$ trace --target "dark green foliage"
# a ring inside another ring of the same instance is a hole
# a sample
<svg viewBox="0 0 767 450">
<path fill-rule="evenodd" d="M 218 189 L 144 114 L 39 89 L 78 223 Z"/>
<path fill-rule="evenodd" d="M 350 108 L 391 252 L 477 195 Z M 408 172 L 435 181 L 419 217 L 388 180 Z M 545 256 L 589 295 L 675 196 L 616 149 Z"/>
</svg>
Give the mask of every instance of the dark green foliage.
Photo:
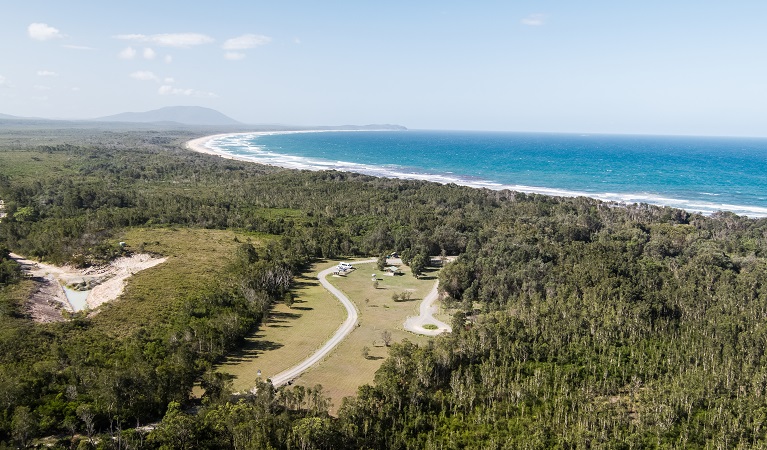
<svg viewBox="0 0 767 450">
<path fill-rule="evenodd" d="M 711 217 L 666 215 L 667 209 L 643 207 L 589 209 L 591 235 L 586 239 L 561 238 L 563 230 L 579 218 L 560 215 L 582 200 L 555 203 L 539 201 L 496 210 L 497 222 L 489 222 L 463 254 L 440 273 L 440 287 L 464 310 L 454 316 L 453 333 L 425 349 L 406 343 L 393 345 L 390 356 L 377 375 L 375 387 L 361 389 L 357 398 L 346 402 L 339 414 L 343 429 L 349 429 L 347 445 L 374 448 L 518 448 L 646 446 L 704 447 L 721 441 L 750 448 L 766 440 L 760 412 L 767 409 L 763 339 L 767 306 L 766 220 L 744 220 L 727 214 Z"/>
<path fill-rule="evenodd" d="M 21 271 L 19 265 L 14 262 L 9 256 L 9 252 L 7 248 L 0 247 L 0 286 L 6 285 L 18 281 L 21 276 Z"/>
<path fill-rule="evenodd" d="M 125 442 L 137 448 L 512 448 L 752 447 L 765 442 L 767 313 L 767 220 L 751 220 L 724 213 L 708 217 L 647 205 L 611 206 L 586 198 L 565 199 L 369 177 L 335 172 L 290 172 L 178 150 L 173 137 L 125 132 L 81 139 L 79 144 L 0 152 L 0 196 L 9 215 L 0 224 L 0 244 L 22 254 L 83 265 L 112 258 L 121 251 L 111 237 L 121 227 L 156 225 L 239 229 L 280 235 L 262 246 L 242 244 L 227 277 L 207 291 L 191 293 L 171 323 L 153 323 L 123 339 L 113 340 L 92 328 L 87 317 L 49 326 L 33 326 L 7 289 L 21 287 L 15 265 L 0 251 L 0 273 L 8 285 L 0 290 L 0 441 L 11 442 L 51 433 L 88 434 L 89 422 L 102 442 Z M 292 276 L 313 258 L 382 254 L 396 248 L 417 275 L 433 254 L 461 254 L 439 272 L 441 290 L 459 311 L 453 318 L 453 332 L 422 348 L 408 342 L 393 344 L 373 386 L 366 386 L 342 405 L 337 420 L 326 416 L 327 403 L 320 388 L 276 391 L 261 383 L 254 394 L 239 401 L 229 398 L 226 378 L 208 371 L 212 363 L 235 346 L 275 301 L 289 301 Z M 199 378 L 209 391 L 199 412 L 186 409 L 191 386 Z M 151 438 L 124 429 L 165 416 Z M 46 170 L 33 171 L 32 155 Z"/>
</svg>

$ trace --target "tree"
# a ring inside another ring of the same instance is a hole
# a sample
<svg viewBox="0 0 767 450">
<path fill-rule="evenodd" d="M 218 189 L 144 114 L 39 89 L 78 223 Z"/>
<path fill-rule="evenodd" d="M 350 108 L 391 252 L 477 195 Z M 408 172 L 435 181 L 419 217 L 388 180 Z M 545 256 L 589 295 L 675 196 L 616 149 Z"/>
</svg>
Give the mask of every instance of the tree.
<svg viewBox="0 0 767 450">
<path fill-rule="evenodd" d="M 428 256 L 420 253 L 413 257 L 410 263 L 410 266 L 414 276 L 417 278 L 422 274 L 428 262 Z"/>
<path fill-rule="evenodd" d="M 333 448 L 334 437 L 332 423 L 329 418 L 311 417 L 307 417 L 298 420 L 292 430 L 292 438 L 301 450 L 305 450 L 327 448 Z"/>
<path fill-rule="evenodd" d="M 283 298 L 284 298 L 284 302 L 286 306 L 290 309 L 292 309 L 292 305 L 294 304 L 294 296 L 292 292 L 286 292 Z"/>
<path fill-rule="evenodd" d="M 385 330 L 381 332 L 381 337 L 386 347 L 389 347 L 392 341 L 392 336 L 390 331 L 386 330 Z"/>
<path fill-rule="evenodd" d="M 83 421 L 89 441 L 91 443 L 95 430 L 95 421 L 94 423 L 95 413 L 91 405 L 89 404 L 82 404 L 77 407 L 76 413 L 78 417 Z"/>
<path fill-rule="evenodd" d="M 377 267 L 379 271 L 383 271 L 387 265 L 387 254 L 383 254 L 377 258 Z"/>
<path fill-rule="evenodd" d="M 232 381 L 235 377 L 227 373 L 222 373 L 209 369 L 203 376 L 201 382 L 201 386 L 204 390 L 203 398 L 203 402 L 207 404 L 223 403 L 231 397 L 232 391 Z"/>
<path fill-rule="evenodd" d="M 13 438 L 23 447 L 27 447 L 32 436 L 35 434 L 37 426 L 37 421 L 33 412 L 26 406 L 17 406 L 14 411 L 11 423 Z"/>
<path fill-rule="evenodd" d="M 364 346 L 362 349 L 361 353 L 364 359 L 369 359 L 370 355 L 370 349 L 368 346 Z"/>
<path fill-rule="evenodd" d="M 162 421 L 159 425 L 149 436 L 148 440 L 160 443 L 164 448 L 183 449 L 193 449 L 199 447 L 196 445 L 199 438 L 200 426 L 196 417 L 182 412 L 179 402 L 172 402 L 168 405 L 168 409 Z"/>
</svg>

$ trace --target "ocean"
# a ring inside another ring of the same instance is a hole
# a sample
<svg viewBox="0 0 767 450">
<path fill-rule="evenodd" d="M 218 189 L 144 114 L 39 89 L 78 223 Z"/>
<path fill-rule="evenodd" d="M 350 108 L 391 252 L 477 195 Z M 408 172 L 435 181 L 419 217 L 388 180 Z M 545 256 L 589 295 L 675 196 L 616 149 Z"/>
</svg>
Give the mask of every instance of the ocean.
<svg viewBox="0 0 767 450">
<path fill-rule="evenodd" d="M 488 132 L 435 131 L 410 130 L 406 131 L 357 131 L 258 133 L 229 135 L 211 139 L 205 146 L 217 152 L 261 163 L 290 168 L 314 170 L 333 169 L 386 177 L 426 180 L 493 189 L 509 189 L 523 192 L 562 196 L 585 196 L 607 201 L 670 206 L 704 214 L 726 211 L 751 217 L 767 217 L 767 138 L 747 138 Z"/>
</svg>

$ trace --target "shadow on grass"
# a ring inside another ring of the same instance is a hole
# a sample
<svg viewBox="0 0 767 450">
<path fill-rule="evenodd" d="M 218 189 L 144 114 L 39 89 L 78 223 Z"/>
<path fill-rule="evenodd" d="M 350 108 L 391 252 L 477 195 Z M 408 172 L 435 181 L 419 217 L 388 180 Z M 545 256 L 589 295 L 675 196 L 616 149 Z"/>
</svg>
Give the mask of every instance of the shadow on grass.
<svg viewBox="0 0 767 450">
<path fill-rule="evenodd" d="M 368 360 L 380 360 L 385 358 L 381 356 L 368 356 L 364 358 Z"/>
<path fill-rule="evenodd" d="M 312 287 L 319 286 L 319 282 L 317 279 L 307 278 L 299 278 L 298 280 L 294 279 L 293 286 L 294 290 Z"/>
<path fill-rule="evenodd" d="M 299 313 L 282 312 L 278 312 L 274 311 L 269 314 L 268 318 L 264 322 L 265 324 L 280 323 L 284 323 L 299 318 L 303 315 Z M 297 307 L 292 309 L 298 309 Z"/>
<path fill-rule="evenodd" d="M 294 306 L 293 305 L 291 309 L 305 311 L 309 311 L 314 309 L 311 307 Z"/>
<path fill-rule="evenodd" d="M 264 335 L 259 333 L 251 339 L 246 340 L 241 347 L 229 354 L 222 363 L 237 363 L 250 360 L 268 351 L 276 350 L 284 346 L 282 344 L 267 340 L 258 339 Z"/>
</svg>

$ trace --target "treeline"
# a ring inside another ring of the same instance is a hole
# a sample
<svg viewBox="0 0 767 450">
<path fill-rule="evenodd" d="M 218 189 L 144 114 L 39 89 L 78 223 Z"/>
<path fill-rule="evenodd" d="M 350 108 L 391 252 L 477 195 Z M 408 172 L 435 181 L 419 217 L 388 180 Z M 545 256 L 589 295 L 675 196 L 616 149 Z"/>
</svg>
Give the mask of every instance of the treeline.
<svg viewBox="0 0 767 450">
<path fill-rule="evenodd" d="M 216 380 L 211 365 L 234 348 L 259 323 L 273 302 L 281 300 L 291 286 L 293 275 L 306 261 L 281 258 L 279 252 L 272 252 L 273 258 L 248 243 L 242 245 L 226 279 L 206 292 L 190 293 L 181 313 L 169 323 L 144 324 L 137 332 L 123 339 L 116 339 L 90 327 L 90 319 L 78 317 L 62 324 L 34 325 L 23 316 L 23 305 L 7 302 L 0 323 L 0 403 L 3 413 L 0 417 L 0 439 L 29 442 L 22 437 L 79 432 L 90 434 L 108 432 L 117 437 L 124 428 L 132 428 L 161 417 L 170 403 L 188 404 L 193 385 L 203 374 L 203 380 Z"/>
<path fill-rule="evenodd" d="M 645 205 L 615 206 L 584 198 L 566 199 L 340 173 L 284 171 L 181 151 L 167 141 L 159 146 L 131 134 L 135 149 L 111 145 L 46 147 L 42 154 L 67 158 L 70 174 L 0 178 L 0 195 L 10 216 L 0 224 L 0 241 L 13 250 L 54 261 L 93 262 L 111 257 L 110 233 L 121 227 L 156 225 L 242 229 L 280 235 L 264 247 L 241 246 L 230 278 L 214 289 L 189 299 L 187 312 L 173 324 L 114 343 L 98 339 L 82 318 L 42 333 L 20 319 L 7 318 L 2 330 L 2 439 L 19 441 L 26 422 L 39 424 L 30 436 L 59 432 L 107 433 L 92 441 L 105 448 L 560 448 L 751 447 L 766 442 L 767 376 L 764 351 L 767 338 L 767 220 L 751 220 L 724 213 L 709 217 Z M 452 333 L 423 348 L 410 343 L 394 344 L 374 383 L 341 405 L 337 419 L 327 416 L 319 387 L 309 394 L 260 386 L 255 394 L 237 401 L 229 398 L 226 378 L 208 371 L 210 363 L 226 352 L 290 286 L 291 276 L 310 258 L 382 254 L 395 250 L 416 263 L 426 255 L 461 255 L 440 272 L 440 289 L 457 309 Z M 197 413 L 185 410 L 192 381 L 201 374 L 208 394 Z M 164 414 L 161 425 L 147 436 L 127 427 Z M 30 373 L 19 382 L 15 374 Z"/>
<path fill-rule="evenodd" d="M 319 257 L 346 255 L 378 254 L 396 248 L 419 248 L 434 254 L 458 254 L 466 246 L 466 233 L 477 228 L 480 218 L 470 216 L 478 212 L 478 206 L 495 202 L 482 193 L 456 187 L 440 187 L 423 182 L 390 180 L 336 172 L 292 172 L 226 160 L 183 150 L 144 148 L 131 150 L 64 145 L 43 147 L 40 151 L 68 158 L 71 170 L 65 173 L 19 180 L 0 175 L 0 195 L 5 202 L 8 216 L 0 232 L 7 245 L 28 256 L 56 262 L 95 263 L 112 257 L 116 248 L 103 246 L 112 230 L 139 225 L 178 225 L 209 228 L 232 228 L 284 235 L 301 245 L 307 254 Z"/>
<path fill-rule="evenodd" d="M 21 271 L 19 265 L 14 262 L 10 257 L 10 253 L 8 249 L 4 247 L 0 247 L 0 286 L 1 286 L 15 282 L 19 280 L 21 276 Z"/>
<path fill-rule="evenodd" d="M 767 402 L 765 355 L 767 299 L 766 223 L 723 214 L 708 218 L 651 208 L 578 208 L 578 201 L 566 201 L 552 208 L 545 202 L 532 206 L 531 215 L 499 213 L 499 219 L 468 245 L 467 251 L 440 273 L 440 288 L 464 310 L 454 318 L 454 333 L 423 349 L 407 343 L 394 347 L 371 388 L 365 388 L 338 413 L 341 426 L 353 429 L 347 445 L 371 448 L 486 448 L 665 447 L 703 448 L 712 446 L 757 447 L 765 443 L 764 413 Z M 578 213 L 567 219 L 560 213 L 574 208 Z"/>
</svg>

